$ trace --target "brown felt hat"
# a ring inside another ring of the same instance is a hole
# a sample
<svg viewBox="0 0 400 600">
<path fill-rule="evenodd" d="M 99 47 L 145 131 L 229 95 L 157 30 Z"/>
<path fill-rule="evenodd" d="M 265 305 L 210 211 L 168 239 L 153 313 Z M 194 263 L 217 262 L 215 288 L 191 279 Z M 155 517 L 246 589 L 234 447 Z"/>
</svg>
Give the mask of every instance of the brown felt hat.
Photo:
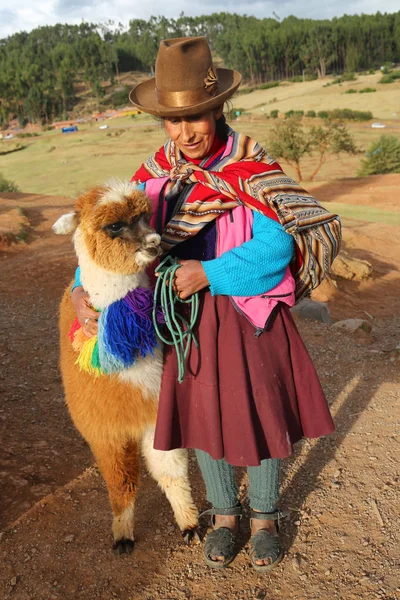
<svg viewBox="0 0 400 600">
<path fill-rule="evenodd" d="M 194 115 L 221 105 L 232 96 L 239 86 L 241 81 L 241 75 L 236 71 L 223 68 L 215 68 L 212 63 L 212 57 L 207 41 L 204 37 L 188 37 L 180 38 L 161 40 L 155 68 L 155 77 L 136 85 L 130 92 L 130 102 L 143 112 L 162 117 Z"/>
</svg>

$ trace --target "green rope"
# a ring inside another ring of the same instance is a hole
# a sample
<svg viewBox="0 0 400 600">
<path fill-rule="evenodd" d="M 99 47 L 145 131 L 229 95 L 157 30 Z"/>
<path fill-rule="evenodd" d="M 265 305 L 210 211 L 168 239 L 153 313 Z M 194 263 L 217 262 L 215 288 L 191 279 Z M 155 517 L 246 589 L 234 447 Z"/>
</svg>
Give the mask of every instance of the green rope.
<svg viewBox="0 0 400 600">
<path fill-rule="evenodd" d="M 173 288 L 176 271 L 181 267 L 176 258 L 167 256 L 159 265 L 155 270 L 157 277 L 157 281 L 154 294 L 154 302 L 152 315 L 154 327 L 159 338 L 166 344 L 175 347 L 178 365 L 178 382 L 182 383 L 184 377 L 185 367 L 185 362 L 189 352 L 192 340 L 197 348 L 200 346 L 193 332 L 193 328 L 197 320 L 199 309 L 199 297 L 197 292 L 186 300 L 181 300 Z M 165 320 L 165 324 L 172 339 L 168 339 L 161 333 L 157 319 L 157 311 L 160 306 Z M 177 302 L 190 305 L 190 317 L 188 323 L 176 310 L 177 306 Z"/>
</svg>

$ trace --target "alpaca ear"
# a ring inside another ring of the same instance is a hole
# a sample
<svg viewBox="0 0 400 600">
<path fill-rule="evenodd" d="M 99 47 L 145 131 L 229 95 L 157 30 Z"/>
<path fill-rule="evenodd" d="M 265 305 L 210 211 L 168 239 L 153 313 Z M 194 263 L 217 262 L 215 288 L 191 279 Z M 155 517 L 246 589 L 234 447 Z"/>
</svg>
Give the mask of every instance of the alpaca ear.
<svg viewBox="0 0 400 600">
<path fill-rule="evenodd" d="M 60 234 L 64 235 L 72 232 L 77 228 L 79 220 L 77 211 L 72 213 L 68 213 L 63 215 L 53 224 L 52 229 L 56 234 Z"/>
</svg>

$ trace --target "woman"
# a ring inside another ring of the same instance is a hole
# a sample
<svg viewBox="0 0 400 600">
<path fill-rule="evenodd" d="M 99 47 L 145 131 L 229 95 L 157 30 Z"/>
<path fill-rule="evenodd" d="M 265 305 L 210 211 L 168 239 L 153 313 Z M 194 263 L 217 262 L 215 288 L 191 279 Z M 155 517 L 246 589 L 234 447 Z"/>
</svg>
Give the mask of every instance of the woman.
<svg viewBox="0 0 400 600">
<path fill-rule="evenodd" d="M 233 561 L 241 511 L 234 474 L 234 466 L 248 466 L 251 519 L 250 557 L 255 570 L 266 572 L 278 565 L 283 553 L 276 524 L 281 514 L 278 510 L 280 459 L 291 454 L 293 444 L 304 436 L 317 437 L 333 432 L 333 424 L 315 371 L 288 310 L 294 303 L 295 284 L 289 268 L 295 253 L 294 238 L 286 232 L 270 205 L 278 193 L 289 202 L 299 198 L 316 208 L 316 202 L 294 182 L 284 175 L 279 167 L 256 142 L 231 130 L 224 121 L 223 106 L 240 85 L 241 75 L 231 69 L 214 69 L 207 41 L 201 37 L 166 40 L 161 42 L 156 64 L 156 77 L 134 87 L 130 95 L 131 102 L 142 111 L 161 117 L 169 138 L 166 145 L 140 167 L 132 180 L 144 186 L 154 205 L 153 223 L 161 234 L 164 251 L 180 259 L 181 266 L 176 272 L 174 287 L 182 300 L 200 292 L 201 308 L 197 327 L 198 349 L 192 346 L 183 383 L 177 383 L 177 359 L 174 351 L 166 350 L 154 447 L 163 451 L 178 447 L 194 448 L 206 486 L 214 530 L 208 535 L 204 547 L 204 559 L 213 568 L 223 568 Z M 78 285 L 71 294 L 77 314 L 88 335 L 96 333 L 98 315 L 87 305 L 84 290 Z"/>
</svg>

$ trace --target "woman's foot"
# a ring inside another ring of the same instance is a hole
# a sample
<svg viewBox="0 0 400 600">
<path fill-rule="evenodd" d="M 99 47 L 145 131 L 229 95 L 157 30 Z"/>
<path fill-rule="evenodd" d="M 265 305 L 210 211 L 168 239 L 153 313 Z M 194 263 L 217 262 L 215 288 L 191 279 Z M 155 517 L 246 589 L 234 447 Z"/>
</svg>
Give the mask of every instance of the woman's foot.
<svg viewBox="0 0 400 600">
<path fill-rule="evenodd" d="M 224 568 L 230 564 L 235 556 L 235 552 L 236 540 L 239 529 L 239 521 L 241 514 L 241 506 L 237 506 L 229 509 L 221 509 L 215 508 L 202 514 L 212 514 L 212 519 L 213 531 L 209 533 L 205 541 L 203 552 L 204 558 L 207 565 L 213 568 Z"/>
<path fill-rule="evenodd" d="M 251 509 L 251 536 L 249 544 L 250 546 L 250 556 L 253 567 L 258 571 L 263 572 L 269 572 L 279 563 L 283 555 L 283 550 L 280 543 L 277 522 L 279 516 L 279 512 L 271 513 L 263 513 Z"/>
<path fill-rule="evenodd" d="M 236 538 L 239 530 L 239 517 L 220 515 L 215 515 L 214 530 L 215 531 L 220 528 L 225 528 L 229 529 Z M 211 554 L 210 556 L 211 560 L 218 562 L 223 562 L 226 558 L 222 555 L 215 555 Z"/>
</svg>

